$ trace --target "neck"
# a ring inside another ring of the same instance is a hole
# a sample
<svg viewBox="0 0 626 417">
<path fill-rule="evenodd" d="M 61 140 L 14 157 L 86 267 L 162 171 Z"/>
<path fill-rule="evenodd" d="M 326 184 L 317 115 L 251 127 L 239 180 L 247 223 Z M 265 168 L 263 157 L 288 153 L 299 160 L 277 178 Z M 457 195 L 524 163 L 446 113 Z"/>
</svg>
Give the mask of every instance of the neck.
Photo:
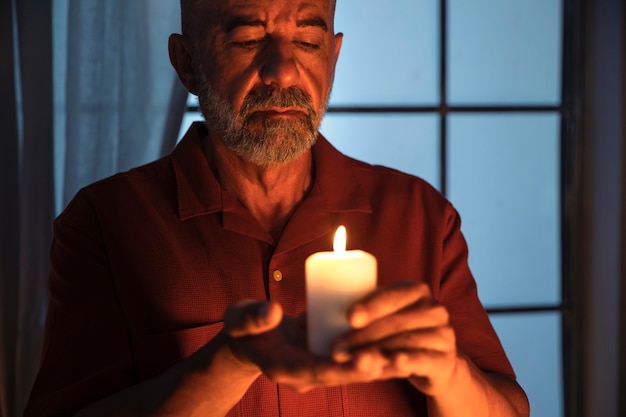
<svg viewBox="0 0 626 417">
<path fill-rule="evenodd" d="M 285 225 L 299 204 L 307 194 L 313 182 L 313 170 L 312 155 L 310 150 L 294 160 L 286 163 L 261 167 L 241 158 L 225 146 L 221 140 L 216 139 L 207 141 L 207 155 L 214 168 L 221 186 L 237 198 L 240 202 L 272 236 L 275 242 L 279 238 Z"/>
</svg>

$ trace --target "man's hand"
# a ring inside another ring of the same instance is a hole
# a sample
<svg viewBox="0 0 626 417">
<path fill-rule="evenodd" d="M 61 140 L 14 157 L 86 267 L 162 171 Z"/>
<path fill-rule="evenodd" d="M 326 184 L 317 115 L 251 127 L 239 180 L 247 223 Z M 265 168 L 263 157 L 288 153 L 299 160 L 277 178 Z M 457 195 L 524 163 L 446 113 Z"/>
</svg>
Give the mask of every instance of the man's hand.
<svg viewBox="0 0 626 417">
<path fill-rule="evenodd" d="M 299 392 L 303 392 L 319 386 L 331 386 L 355 381 L 363 382 L 378 379 L 383 362 L 376 363 L 364 354 L 351 361 L 336 363 L 330 358 L 325 358 L 313 355 L 307 348 L 305 322 L 304 317 L 294 318 L 283 315 L 281 306 L 276 303 L 246 300 L 235 304 L 226 311 L 224 322 L 229 346 L 231 351 L 244 367 L 254 366 L 275 382 L 284 384 Z"/>
<path fill-rule="evenodd" d="M 324 358 L 313 355 L 307 349 L 304 321 L 284 316 L 279 305 L 271 302 L 245 301 L 230 307 L 225 316 L 225 331 L 230 349 L 243 366 L 262 372 L 273 381 L 286 385 L 300 393 L 316 387 L 398 378 L 406 378 L 418 389 L 428 396 L 430 412 L 435 416 L 472 416 L 479 415 L 528 416 L 528 403 L 523 391 L 515 381 L 505 376 L 485 374 L 456 349 L 455 333 L 450 324 L 447 310 L 434 300 L 427 285 L 415 282 L 402 282 L 377 289 L 353 305 L 347 314 L 353 329 L 335 340 L 332 358 Z"/>
<path fill-rule="evenodd" d="M 302 320 L 284 316 L 278 304 L 269 302 L 243 301 L 229 308 L 225 316 L 225 330 L 229 336 L 229 345 L 235 356 L 244 363 L 254 364 L 272 380 L 285 384 L 298 391 L 304 391 L 316 387 L 394 378 L 411 378 L 416 387 L 429 395 L 445 387 L 455 369 L 457 358 L 454 332 L 448 322 L 448 315 L 445 308 L 433 300 L 429 289 L 424 283 L 404 282 L 377 289 L 352 307 L 348 313 L 349 321 L 354 329 L 336 340 L 333 358 L 323 358 L 312 355 L 307 349 L 305 328 Z"/>
<path fill-rule="evenodd" d="M 427 285 L 415 282 L 400 282 L 377 290 L 355 304 L 348 313 L 348 319 L 354 330 L 338 338 L 334 346 L 334 357 L 338 362 L 353 363 L 368 358 L 369 363 L 379 367 L 378 379 L 407 378 L 418 389 L 428 396 L 429 414 L 438 417 L 455 416 L 529 416 L 528 401 L 523 391 L 515 381 L 503 375 L 482 373 L 467 357 L 457 351 L 455 333 L 449 322 L 449 316 L 446 308 L 433 299 L 431 291 Z M 346 372 L 337 374 L 342 383 L 358 381 L 359 373 Z M 333 373 L 328 372 L 318 374 L 319 380 Z M 347 381 L 346 377 L 356 377 Z"/>
<path fill-rule="evenodd" d="M 256 366 L 269 377 L 285 374 L 296 374 L 307 373 L 308 369 L 312 367 L 314 357 L 306 350 L 306 335 L 302 326 L 295 318 L 284 316 L 280 305 L 272 302 L 245 300 L 230 306 L 226 312 L 224 320 L 224 330 L 228 336 L 228 344 L 235 357 L 244 364 Z"/>
<path fill-rule="evenodd" d="M 409 378 L 416 387 L 427 395 L 433 395 L 446 389 L 456 369 L 459 358 L 457 353 L 455 333 L 449 322 L 449 317 L 446 308 L 433 299 L 430 289 L 426 284 L 410 281 L 405 281 L 378 289 L 354 305 L 348 313 L 348 319 L 354 330 L 340 337 L 334 344 L 333 357 L 338 362 L 354 361 L 366 356 L 383 367 L 379 371 L 379 379 L 402 378 Z"/>
</svg>

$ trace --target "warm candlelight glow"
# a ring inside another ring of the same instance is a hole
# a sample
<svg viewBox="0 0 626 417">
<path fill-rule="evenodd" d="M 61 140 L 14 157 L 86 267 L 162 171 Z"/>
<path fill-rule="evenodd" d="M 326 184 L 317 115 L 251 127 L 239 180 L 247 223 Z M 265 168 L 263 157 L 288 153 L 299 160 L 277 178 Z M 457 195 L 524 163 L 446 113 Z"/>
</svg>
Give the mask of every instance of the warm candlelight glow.
<svg viewBox="0 0 626 417">
<path fill-rule="evenodd" d="M 345 226 L 340 226 L 336 231 L 333 244 L 334 251 L 325 251 L 312 254 L 305 260 L 306 293 L 307 299 L 307 336 L 309 348 L 315 355 L 326 356 L 330 355 L 330 349 L 333 342 L 338 336 L 350 330 L 350 325 L 347 320 L 346 312 L 353 303 L 373 290 L 376 286 L 377 262 L 374 256 L 362 250 L 346 250 L 347 233 Z"/>
<path fill-rule="evenodd" d="M 336 231 L 334 238 L 333 247 L 334 251 L 339 252 L 344 252 L 346 249 L 347 236 L 346 229 L 343 225 L 340 225 Z"/>
</svg>

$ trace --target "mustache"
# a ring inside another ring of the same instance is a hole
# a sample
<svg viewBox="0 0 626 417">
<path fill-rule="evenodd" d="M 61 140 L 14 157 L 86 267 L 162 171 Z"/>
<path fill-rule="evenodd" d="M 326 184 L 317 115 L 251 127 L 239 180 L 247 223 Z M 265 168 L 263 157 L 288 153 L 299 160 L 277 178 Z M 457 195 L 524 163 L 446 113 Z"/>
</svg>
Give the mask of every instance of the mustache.
<svg viewBox="0 0 626 417">
<path fill-rule="evenodd" d="M 270 107 L 285 108 L 297 108 L 305 110 L 311 119 L 315 114 L 315 110 L 313 105 L 311 96 L 299 88 L 293 87 L 282 89 L 271 86 L 264 86 L 252 89 L 244 99 L 240 112 L 241 115 L 245 117 L 257 110 Z"/>
</svg>

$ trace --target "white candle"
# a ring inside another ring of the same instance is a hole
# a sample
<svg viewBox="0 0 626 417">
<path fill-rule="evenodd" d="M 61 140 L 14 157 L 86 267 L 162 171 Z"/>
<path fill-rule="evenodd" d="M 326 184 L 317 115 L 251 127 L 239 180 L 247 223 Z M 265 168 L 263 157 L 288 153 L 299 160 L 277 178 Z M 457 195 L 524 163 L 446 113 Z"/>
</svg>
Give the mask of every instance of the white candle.
<svg viewBox="0 0 626 417">
<path fill-rule="evenodd" d="M 310 351 L 318 355 L 329 356 L 332 342 L 336 337 L 350 329 L 346 316 L 348 307 L 353 303 L 364 296 L 376 287 L 377 267 L 376 258 L 372 255 L 361 250 L 354 250 L 346 251 L 346 231 L 344 226 L 340 226 L 336 232 L 334 240 L 334 251 L 315 253 L 307 258 L 305 264 L 307 307 L 308 346 Z"/>
</svg>

